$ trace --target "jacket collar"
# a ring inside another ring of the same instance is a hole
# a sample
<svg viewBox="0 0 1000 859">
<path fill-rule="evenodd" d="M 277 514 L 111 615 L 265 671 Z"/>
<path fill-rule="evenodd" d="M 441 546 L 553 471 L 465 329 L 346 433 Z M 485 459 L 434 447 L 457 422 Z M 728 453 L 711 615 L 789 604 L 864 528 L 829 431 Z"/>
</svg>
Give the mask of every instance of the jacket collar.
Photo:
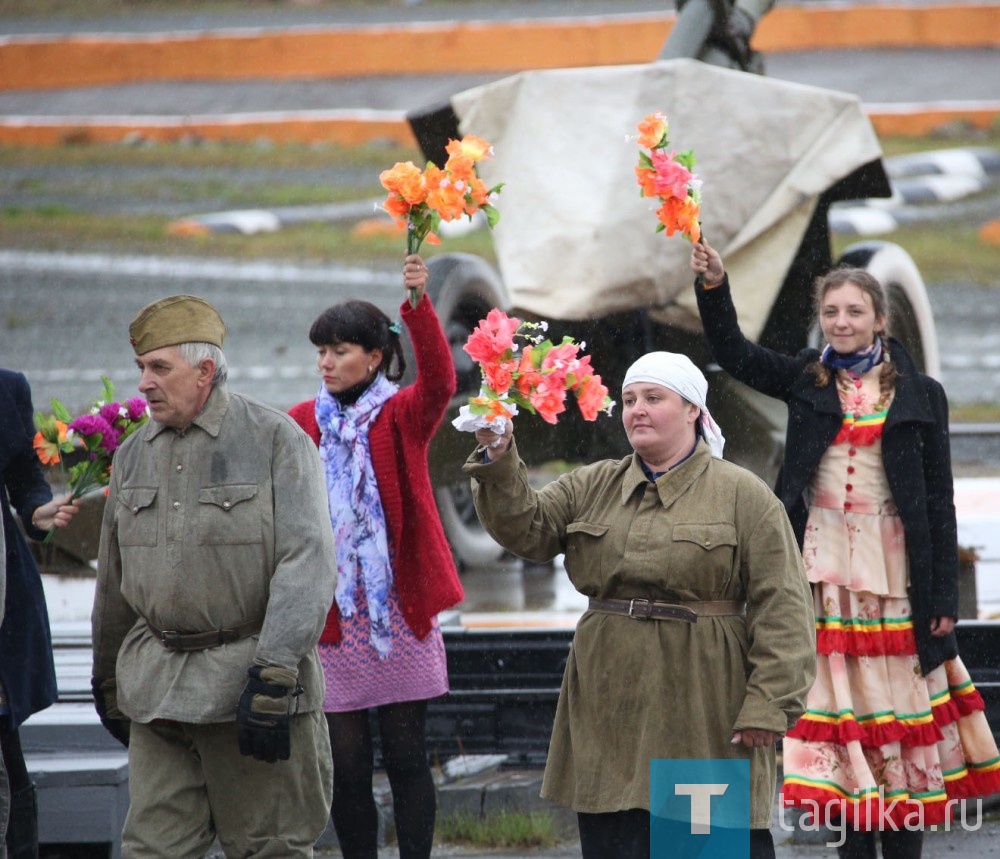
<svg viewBox="0 0 1000 859">
<path fill-rule="evenodd" d="M 704 439 L 700 438 L 694 452 L 685 460 L 658 478 L 654 484 L 663 507 L 668 507 L 689 489 L 708 467 L 712 459 L 711 451 Z M 638 454 L 634 453 L 627 461 L 629 465 L 622 482 L 622 505 L 626 504 L 639 486 L 649 485 L 649 480 L 644 471 Z"/>
<path fill-rule="evenodd" d="M 918 422 L 933 423 L 935 419 L 926 390 L 919 377 L 919 372 L 912 358 L 901 343 L 893 338 L 889 338 L 889 349 L 891 360 L 897 365 L 897 374 L 895 382 L 895 394 L 886 419 L 886 429 L 900 422 Z"/>
<path fill-rule="evenodd" d="M 225 385 L 215 384 L 203 409 L 183 432 L 185 432 L 193 426 L 197 426 L 213 437 L 217 437 L 221 428 L 222 421 L 229 407 L 229 395 Z M 150 419 L 145 432 L 144 441 L 150 442 L 164 431 L 171 428 Z"/>
</svg>

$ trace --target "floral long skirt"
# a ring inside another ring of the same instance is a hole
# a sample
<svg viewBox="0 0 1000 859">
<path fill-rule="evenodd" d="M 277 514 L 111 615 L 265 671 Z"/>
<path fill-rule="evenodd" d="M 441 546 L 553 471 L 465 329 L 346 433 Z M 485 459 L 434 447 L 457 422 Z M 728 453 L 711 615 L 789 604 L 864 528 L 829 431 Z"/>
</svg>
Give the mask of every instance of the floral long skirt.
<svg viewBox="0 0 1000 859">
<path fill-rule="evenodd" d="M 896 827 L 939 824 L 951 819 L 958 801 L 1000 791 L 1000 757 L 984 712 L 984 704 L 960 658 L 944 663 L 926 675 L 921 675 L 908 600 L 849 590 L 833 583 L 814 584 L 817 619 L 817 678 L 807 700 L 807 711 L 783 742 L 783 800 L 787 806 L 799 806 L 815 813 L 818 823 L 839 818 L 862 830 L 888 826 L 890 820 Z"/>
</svg>

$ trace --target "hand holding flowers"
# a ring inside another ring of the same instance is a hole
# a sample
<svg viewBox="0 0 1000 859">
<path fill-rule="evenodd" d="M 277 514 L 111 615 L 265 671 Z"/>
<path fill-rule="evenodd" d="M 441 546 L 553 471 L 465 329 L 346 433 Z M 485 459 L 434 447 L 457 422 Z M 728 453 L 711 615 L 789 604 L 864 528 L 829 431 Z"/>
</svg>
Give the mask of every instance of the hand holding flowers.
<svg viewBox="0 0 1000 859">
<path fill-rule="evenodd" d="M 701 238 L 700 216 L 701 180 L 692 172 L 695 165 L 694 151 L 669 152 L 668 121 L 664 114 L 656 112 L 645 117 L 638 125 L 638 143 L 650 152 L 640 151 L 638 165 L 634 170 L 643 196 L 660 198 L 660 206 L 656 213 L 659 223 L 657 231 L 665 231 L 669 237 L 677 231 L 696 244 Z"/>
<path fill-rule="evenodd" d="M 492 147 L 487 141 L 473 135 L 467 135 L 460 140 L 449 140 L 446 149 L 449 157 L 442 169 L 430 161 L 423 172 L 411 162 L 399 162 L 380 174 L 380 183 L 389 192 L 381 207 L 407 229 L 407 255 L 416 254 L 425 240 L 432 245 L 440 242 L 437 232 L 441 221 L 449 222 L 465 216 L 470 218 L 481 210 L 491 230 L 499 220 L 499 213 L 493 204 L 504 183 L 488 189 L 477 174 L 475 165 L 492 154 Z M 415 304 L 411 293 L 411 306 Z"/>
<path fill-rule="evenodd" d="M 83 458 L 68 469 L 67 484 L 70 494 L 64 503 L 69 504 L 94 489 L 108 485 L 113 454 L 125 439 L 148 421 L 147 404 L 143 398 L 135 397 L 121 403 L 114 400 L 114 387 L 108 378 L 102 376 L 103 392 L 89 411 L 74 417 L 58 399 L 52 399 L 52 415 L 36 414 L 34 420 L 37 432 L 32 443 L 42 465 L 60 467 L 64 456 L 76 452 L 83 453 Z M 50 531 L 45 543 L 50 541 L 54 531 Z M 60 525 L 57 515 L 53 524 Z"/>
<path fill-rule="evenodd" d="M 537 332 L 547 330 L 547 324 L 525 322 L 494 308 L 470 335 L 463 349 L 480 365 L 483 381 L 480 393 L 463 406 L 453 424 L 457 429 L 465 431 L 491 430 L 500 436 L 505 433 L 509 419 L 518 413 L 519 407 L 536 414 L 552 425 L 566 409 L 567 394 L 573 392 L 583 419 L 593 421 L 601 411 L 610 413 L 614 404 L 601 380 L 591 367 L 590 356 L 580 354 L 586 345 L 565 337 L 557 345 Z"/>
</svg>

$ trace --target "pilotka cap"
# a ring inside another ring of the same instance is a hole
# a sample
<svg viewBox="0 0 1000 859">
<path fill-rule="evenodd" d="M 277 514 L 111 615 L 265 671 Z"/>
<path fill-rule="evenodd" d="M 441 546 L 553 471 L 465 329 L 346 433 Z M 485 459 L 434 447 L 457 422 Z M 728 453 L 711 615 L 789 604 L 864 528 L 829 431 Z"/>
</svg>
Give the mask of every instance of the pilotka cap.
<svg viewBox="0 0 1000 859">
<path fill-rule="evenodd" d="M 206 342 L 221 348 L 225 334 L 225 325 L 219 313 L 212 305 L 200 298 L 188 295 L 175 295 L 152 303 L 143 308 L 132 321 L 129 328 L 130 340 L 136 354 L 141 355 L 156 349 L 188 342 Z"/>
</svg>

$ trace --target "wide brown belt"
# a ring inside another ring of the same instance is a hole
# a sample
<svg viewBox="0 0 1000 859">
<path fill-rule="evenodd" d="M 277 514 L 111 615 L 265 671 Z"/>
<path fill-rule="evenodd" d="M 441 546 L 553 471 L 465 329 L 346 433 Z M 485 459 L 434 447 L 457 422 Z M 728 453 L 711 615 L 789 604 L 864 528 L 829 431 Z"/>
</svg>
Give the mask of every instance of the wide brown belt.
<svg viewBox="0 0 1000 859">
<path fill-rule="evenodd" d="M 187 632 L 172 630 L 160 630 L 147 621 L 147 626 L 165 649 L 172 651 L 194 651 L 208 649 L 230 643 L 247 637 L 260 631 L 262 627 L 262 620 L 256 619 L 230 627 L 201 632 Z"/>
<path fill-rule="evenodd" d="M 590 598 L 588 608 L 592 611 L 621 615 L 640 620 L 680 620 L 695 624 L 700 616 L 741 616 L 745 614 L 746 603 L 742 601 L 690 601 L 668 602 L 643 598 L 623 599 L 602 599 Z"/>
</svg>

